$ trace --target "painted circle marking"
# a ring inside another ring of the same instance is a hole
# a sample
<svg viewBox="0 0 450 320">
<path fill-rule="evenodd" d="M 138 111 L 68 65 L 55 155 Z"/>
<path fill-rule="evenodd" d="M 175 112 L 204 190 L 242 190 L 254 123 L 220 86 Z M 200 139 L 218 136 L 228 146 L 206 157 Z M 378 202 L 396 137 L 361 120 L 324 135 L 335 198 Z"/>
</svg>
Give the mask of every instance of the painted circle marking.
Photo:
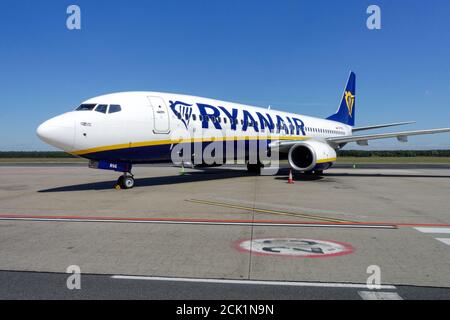
<svg viewBox="0 0 450 320">
<path fill-rule="evenodd" d="M 296 238 L 262 238 L 264 239 L 241 240 L 236 243 L 236 248 L 242 252 L 251 252 L 256 255 L 263 255 L 306 258 L 314 258 L 338 256 L 350 254 L 354 252 L 354 248 L 350 244 L 327 240 Z"/>
</svg>

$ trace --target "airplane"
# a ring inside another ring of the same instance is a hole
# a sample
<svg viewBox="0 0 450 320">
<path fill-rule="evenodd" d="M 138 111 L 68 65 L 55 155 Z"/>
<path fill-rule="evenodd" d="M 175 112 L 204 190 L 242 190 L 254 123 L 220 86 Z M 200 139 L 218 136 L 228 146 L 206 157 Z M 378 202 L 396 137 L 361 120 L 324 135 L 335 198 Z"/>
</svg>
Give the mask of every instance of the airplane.
<svg viewBox="0 0 450 320">
<path fill-rule="evenodd" d="M 134 164 L 172 162 L 179 165 L 174 159 L 174 154 L 178 156 L 181 165 L 190 165 L 200 167 L 221 165 L 228 159 L 225 155 L 231 154 L 232 160 L 246 161 L 248 172 L 259 173 L 264 166 L 261 154 L 269 155 L 275 152 L 279 159 L 287 159 L 290 169 L 308 174 L 321 175 L 335 163 L 337 158 L 336 151 L 353 142 L 363 146 L 368 145 L 368 141 L 377 139 L 396 138 L 401 142 L 407 142 L 407 136 L 433 134 L 450 132 L 450 128 L 363 135 L 353 135 L 368 130 L 411 124 L 415 122 L 401 122 L 361 127 L 355 127 L 356 96 L 356 74 L 351 72 L 340 103 L 336 113 L 325 119 L 240 104 L 193 96 L 158 92 L 121 92 L 94 97 L 83 102 L 74 110 L 47 120 L 37 128 L 37 136 L 45 142 L 66 152 L 89 160 L 89 167 L 122 172 L 115 187 L 119 189 L 130 189 L 136 184 L 131 169 Z M 219 146 L 228 152 L 218 152 Z M 209 156 L 204 156 L 207 150 Z"/>
</svg>

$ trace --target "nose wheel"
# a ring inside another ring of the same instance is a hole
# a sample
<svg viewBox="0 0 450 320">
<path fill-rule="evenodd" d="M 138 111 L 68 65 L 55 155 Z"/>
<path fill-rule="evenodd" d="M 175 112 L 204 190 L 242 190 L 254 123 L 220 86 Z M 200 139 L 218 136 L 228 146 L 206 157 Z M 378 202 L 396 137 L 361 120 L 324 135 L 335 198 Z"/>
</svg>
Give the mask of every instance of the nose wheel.
<svg viewBox="0 0 450 320">
<path fill-rule="evenodd" d="M 128 173 L 124 173 L 123 175 L 118 178 L 115 188 L 119 190 L 120 189 L 130 189 L 134 187 L 135 181 L 134 176 Z"/>
</svg>

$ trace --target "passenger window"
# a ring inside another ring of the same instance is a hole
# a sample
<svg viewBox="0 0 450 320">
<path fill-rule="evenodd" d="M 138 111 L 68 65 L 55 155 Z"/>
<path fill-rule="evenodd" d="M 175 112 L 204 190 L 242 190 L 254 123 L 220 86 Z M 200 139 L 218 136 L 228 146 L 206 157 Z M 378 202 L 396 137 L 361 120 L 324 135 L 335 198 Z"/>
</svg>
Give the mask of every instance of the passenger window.
<svg viewBox="0 0 450 320">
<path fill-rule="evenodd" d="M 96 104 L 81 104 L 77 109 L 76 107 L 76 111 L 91 111 L 95 108 Z"/>
<path fill-rule="evenodd" d="M 102 105 L 98 105 L 95 109 L 95 111 L 106 114 L 107 112 L 107 105 L 101 104 Z"/>
<path fill-rule="evenodd" d="M 119 105 L 112 105 L 114 104 L 110 105 L 109 110 L 109 114 L 119 112 L 121 111 L 121 106 Z"/>
<path fill-rule="evenodd" d="M 223 120 L 225 125 L 226 123 L 227 125 L 227 118 L 224 117 Z"/>
<path fill-rule="evenodd" d="M 199 120 L 202 121 L 203 121 L 203 116 L 201 115 L 199 115 Z"/>
<path fill-rule="evenodd" d="M 196 121 L 196 116 L 194 113 L 192 116 L 192 120 L 195 121 Z"/>
</svg>

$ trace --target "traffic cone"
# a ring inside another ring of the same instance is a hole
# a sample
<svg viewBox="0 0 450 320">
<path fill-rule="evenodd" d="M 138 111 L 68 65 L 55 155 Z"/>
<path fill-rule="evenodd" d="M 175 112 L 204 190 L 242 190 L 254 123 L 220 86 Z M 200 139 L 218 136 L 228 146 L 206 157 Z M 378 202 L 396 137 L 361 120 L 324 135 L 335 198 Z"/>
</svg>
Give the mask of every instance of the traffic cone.
<svg viewBox="0 0 450 320">
<path fill-rule="evenodd" d="M 294 184 L 294 182 L 292 173 L 292 169 L 290 169 L 289 173 L 288 184 Z"/>
</svg>

